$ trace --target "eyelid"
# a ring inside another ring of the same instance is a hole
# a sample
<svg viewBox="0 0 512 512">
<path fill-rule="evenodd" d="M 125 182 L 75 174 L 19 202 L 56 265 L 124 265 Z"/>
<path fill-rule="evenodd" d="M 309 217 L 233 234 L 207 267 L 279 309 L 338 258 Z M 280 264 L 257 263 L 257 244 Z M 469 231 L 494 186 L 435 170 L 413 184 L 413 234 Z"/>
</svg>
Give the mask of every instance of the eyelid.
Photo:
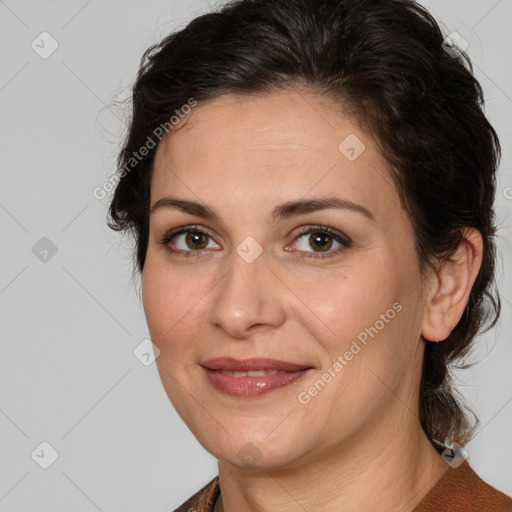
<svg viewBox="0 0 512 512">
<path fill-rule="evenodd" d="M 335 238 L 335 239 L 339 239 L 340 243 L 350 244 L 352 241 L 348 236 L 341 232 L 329 226 L 318 224 L 314 225 L 309 225 L 304 227 L 296 234 L 295 239 L 308 234 L 319 233 L 326 233 Z"/>
<path fill-rule="evenodd" d="M 352 240 L 345 234 L 329 226 L 318 224 L 316 225 L 311 225 L 304 227 L 299 231 L 294 238 L 293 243 L 295 243 L 297 239 L 309 234 L 320 233 L 328 235 L 341 245 L 337 249 L 325 251 L 297 251 L 304 254 L 298 257 L 306 257 L 320 259 L 334 257 L 350 247 L 352 244 Z"/>
<path fill-rule="evenodd" d="M 208 229 L 204 227 L 197 225 L 189 225 L 176 228 L 166 232 L 159 240 L 163 245 L 168 245 L 174 237 L 191 232 L 197 232 L 202 234 L 208 237 L 212 240 L 218 245 L 214 240 Z M 200 251 L 182 251 L 185 252 L 202 252 Z M 176 252 L 180 251 L 179 248 Z"/>
</svg>

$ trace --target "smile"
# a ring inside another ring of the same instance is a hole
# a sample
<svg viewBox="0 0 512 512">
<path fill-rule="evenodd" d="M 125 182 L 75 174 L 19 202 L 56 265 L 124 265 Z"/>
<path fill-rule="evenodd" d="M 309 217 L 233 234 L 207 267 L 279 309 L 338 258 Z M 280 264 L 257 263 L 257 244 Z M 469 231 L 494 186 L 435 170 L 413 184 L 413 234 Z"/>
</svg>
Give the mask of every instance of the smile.
<svg viewBox="0 0 512 512">
<path fill-rule="evenodd" d="M 210 384 L 214 389 L 228 395 L 243 398 L 255 397 L 289 386 L 313 370 L 311 366 L 264 358 L 255 358 L 240 360 L 229 358 L 218 358 L 203 362 L 201 366 Z"/>
</svg>

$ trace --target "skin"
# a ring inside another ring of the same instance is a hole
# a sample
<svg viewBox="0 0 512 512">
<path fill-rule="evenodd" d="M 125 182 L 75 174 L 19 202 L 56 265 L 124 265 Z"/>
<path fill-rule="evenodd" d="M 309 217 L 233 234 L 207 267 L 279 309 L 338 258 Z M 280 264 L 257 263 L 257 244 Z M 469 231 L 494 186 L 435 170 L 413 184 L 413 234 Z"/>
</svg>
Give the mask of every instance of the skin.
<svg viewBox="0 0 512 512">
<path fill-rule="evenodd" d="M 290 90 L 259 96 L 225 96 L 196 107 L 182 125 L 163 139 L 157 150 L 151 185 L 151 205 L 168 196 L 208 204 L 221 220 L 206 219 L 169 206 L 155 209 L 150 218 L 150 234 L 142 280 L 144 308 L 152 340 L 161 352 L 156 361 L 165 390 L 176 410 L 204 448 L 219 460 L 221 495 L 215 511 L 303 511 L 412 511 L 448 467 L 421 430 L 418 415 L 418 390 L 425 342 L 445 339 L 461 317 L 481 263 L 482 241 L 479 232 L 468 229 L 453 259 L 422 281 L 414 246 L 412 226 L 401 205 L 378 145 L 338 106 L 313 92 Z M 220 356 L 274 358 L 313 366 L 312 373 L 294 384 L 255 398 L 234 398 L 221 393 L 210 385 L 199 363 Z M 403 307 L 349 362 L 307 404 L 299 403 L 298 394 L 308 390 L 366 328 L 372 326 L 397 302 Z M 349 209 L 324 209 L 273 221 L 271 211 L 285 202 L 326 196 L 348 199 L 370 210 L 375 221 Z M 299 227 L 313 227 L 325 224 L 353 241 L 346 248 L 324 233 L 330 257 L 316 259 L 308 255 L 325 254 L 310 234 L 298 235 Z M 337 146 L 350 134 L 355 134 L 367 148 L 352 162 L 341 153 Z M 171 229 L 192 225 L 209 235 L 189 242 L 180 234 L 166 245 L 159 242 Z M 251 264 L 244 260 L 235 250 L 250 235 L 263 251 Z M 188 251 L 189 257 L 169 251 L 170 247 Z M 239 452 L 251 454 L 252 461 L 243 458 Z"/>
</svg>

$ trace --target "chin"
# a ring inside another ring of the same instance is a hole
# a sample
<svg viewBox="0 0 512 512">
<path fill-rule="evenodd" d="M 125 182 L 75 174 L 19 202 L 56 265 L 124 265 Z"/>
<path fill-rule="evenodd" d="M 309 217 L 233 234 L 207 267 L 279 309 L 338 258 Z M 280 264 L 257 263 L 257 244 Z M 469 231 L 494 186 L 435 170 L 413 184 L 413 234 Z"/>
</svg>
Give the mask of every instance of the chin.
<svg viewBox="0 0 512 512">
<path fill-rule="evenodd" d="M 305 439 L 296 432 L 290 432 L 290 428 L 278 427 L 280 420 L 273 422 L 273 427 L 269 429 L 269 420 L 256 425 L 253 420 L 248 419 L 243 421 L 228 422 L 228 432 L 209 424 L 207 429 L 203 429 L 199 432 L 193 431 L 194 435 L 205 449 L 220 461 L 224 461 L 239 468 L 259 470 L 274 470 L 293 465 L 297 458 L 302 456 L 305 449 Z M 251 425 L 246 424 L 251 420 Z M 300 446 L 300 452 L 296 448 Z M 216 433 L 212 437 L 212 432 Z"/>
</svg>

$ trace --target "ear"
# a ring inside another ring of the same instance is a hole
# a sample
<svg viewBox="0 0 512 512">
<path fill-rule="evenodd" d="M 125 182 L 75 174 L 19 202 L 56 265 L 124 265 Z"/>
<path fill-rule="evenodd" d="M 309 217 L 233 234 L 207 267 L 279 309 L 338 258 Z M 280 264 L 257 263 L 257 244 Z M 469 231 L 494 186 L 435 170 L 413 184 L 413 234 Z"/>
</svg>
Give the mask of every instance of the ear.
<svg viewBox="0 0 512 512">
<path fill-rule="evenodd" d="M 431 288 L 426 305 L 421 334 L 426 340 L 437 341 L 442 341 L 446 339 L 459 321 L 467 304 L 471 290 L 480 269 L 483 253 L 483 241 L 481 233 L 475 229 L 463 229 L 463 237 L 454 255 L 442 265 L 433 277 Z"/>
</svg>

